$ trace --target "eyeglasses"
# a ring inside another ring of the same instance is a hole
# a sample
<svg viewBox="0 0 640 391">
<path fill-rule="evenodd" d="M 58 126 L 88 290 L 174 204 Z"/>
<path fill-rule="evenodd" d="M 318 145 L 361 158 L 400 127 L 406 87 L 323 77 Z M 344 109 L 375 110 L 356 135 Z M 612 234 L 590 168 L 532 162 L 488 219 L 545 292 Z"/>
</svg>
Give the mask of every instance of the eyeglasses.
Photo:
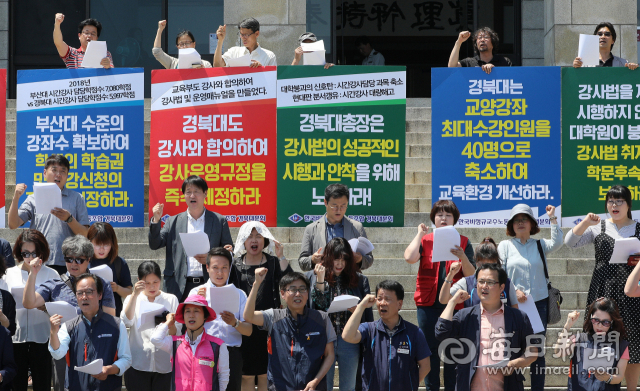
<svg viewBox="0 0 640 391">
<path fill-rule="evenodd" d="M 515 224 L 525 223 L 529 221 L 529 219 L 525 217 L 523 218 L 516 218 L 513 220 Z"/>
<path fill-rule="evenodd" d="M 66 263 L 70 263 L 74 262 L 77 264 L 81 264 L 87 261 L 87 259 L 78 257 L 79 258 L 65 257 L 64 258 L 64 259 Z"/>
<path fill-rule="evenodd" d="M 593 325 L 600 324 L 605 327 L 610 327 L 613 322 L 610 320 L 601 320 L 597 318 L 592 317 L 591 320 L 591 322 Z"/>
<path fill-rule="evenodd" d="M 300 294 L 304 294 L 308 292 L 308 290 L 306 287 L 302 287 L 298 288 L 291 287 L 287 289 L 286 290 L 286 291 L 293 295 L 294 295 L 299 292 Z"/>
<path fill-rule="evenodd" d="M 614 205 L 618 206 L 622 206 L 625 202 L 625 200 L 621 199 L 615 200 L 611 199 L 607 201 L 607 204 L 610 206 L 614 206 Z"/>
<path fill-rule="evenodd" d="M 597 35 L 600 36 L 611 37 L 611 32 L 597 32 Z"/>
<path fill-rule="evenodd" d="M 193 192 L 189 191 L 183 194 L 187 197 L 193 196 L 192 195 L 196 196 L 200 196 L 204 194 L 202 191 Z"/>
<path fill-rule="evenodd" d="M 348 205 L 339 205 L 341 206 L 335 205 L 329 205 L 330 208 L 335 211 L 343 211 L 347 209 Z"/>
<path fill-rule="evenodd" d="M 111 246 L 111 244 L 93 244 L 94 248 L 110 248 Z"/>
<path fill-rule="evenodd" d="M 485 285 L 491 288 L 491 287 L 495 286 L 498 282 L 491 280 L 478 280 L 477 283 L 478 286 L 481 286 Z"/>
<path fill-rule="evenodd" d="M 68 175 L 68 171 L 64 169 L 60 169 L 51 168 L 50 171 L 52 173 L 55 175 L 62 175 L 60 176 Z"/>
<path fill-rule="evenodd" d="M 19 254 L 23 257 L 21 258 L 36 258 L 38 256 L 36 252 L 22 252 Z"/>
<path fill-rule="evenodd" d="M 81 32 L 83 33 L 81 34 L 88 36 L 97 37 L 97 33 L 92 31 L 86 30 Z"/>
<path fill-rule="evenodd" d="M 482 40 L 489 40 L 491 39 L 490 36 L 481 35 L 476 38 L 477 41 Z"/>
<path fill-rule="evenodd" d="M 89 289 L 81 291 L 76 291 L 76 297 L 79 298 L 80 298 L 86 295 L 86 297 L 91 297 L 94 295 L 95 291 L 94 289 Z"/>
<path fill-rule="evenodd" d="M 176 45 L 179 47 L 186 47 L 194 43 L 194 41 L 182 41 L 184 42 L 180 42 Z"/>
<path fill-rule="evenodd" d="M 256 33 L 254 32 L 253 32 L 249 34 L 240 34 L 239 32 L 240 37 L 245 38 L 245 39 L 251 36 L 252 35 Z"/>
</svg>

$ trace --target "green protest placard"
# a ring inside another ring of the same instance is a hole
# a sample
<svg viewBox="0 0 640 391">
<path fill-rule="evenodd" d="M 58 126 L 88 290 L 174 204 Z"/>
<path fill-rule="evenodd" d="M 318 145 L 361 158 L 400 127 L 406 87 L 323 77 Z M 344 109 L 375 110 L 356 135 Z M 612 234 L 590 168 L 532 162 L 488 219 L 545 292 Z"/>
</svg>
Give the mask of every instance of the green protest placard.
<svg viewBox="0 0 640 391">
<path fill-rule="evenodd" d="M 640 200 L 640 73 L 624 68 L 562 68 L 562 226 L 572 227 L 579 223 L 588 213 L 596 213 L 603 217 L 608 217 L 605 212 L 605 196 L 612 185 L 621 184 L 630 188 L 634 200 Z M 637 220 L 640 216 L 640 211 L 632 211 L 633 218 Z M 639 210 L 637 202 L 634 207 Z"/>
<path fill-rule="evenodd" d="M 277 118 L 278 122 L 278 226 L 303 226 L 318 219 L 325 213 L 324 190 L 328 184 L 340 182 L 350 188 L 349 206 L 346 215 L 368 226 L 380 227 L 404 226 L 406 79 L 406 68 L 397 66 L 337 66 L 326 70 L 321 66 L 280 66 L 278 70 Z"/>
</svg>

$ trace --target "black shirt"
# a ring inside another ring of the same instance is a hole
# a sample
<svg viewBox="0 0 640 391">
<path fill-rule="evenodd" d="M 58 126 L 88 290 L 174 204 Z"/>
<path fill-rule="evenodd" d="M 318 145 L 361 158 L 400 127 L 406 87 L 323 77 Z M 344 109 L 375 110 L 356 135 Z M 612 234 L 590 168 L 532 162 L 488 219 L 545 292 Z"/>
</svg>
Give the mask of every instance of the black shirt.
<svg viewBox="0 0 640 391">
<path fill-rule="evenodd" d="M 487 64 L 487 62 L 482 61 L 478 55 L 466 58 L 460 61 L 460 65 L 463 67 L 480 67 Z M 512 66 L 511 61 L 507 58 L 496 54 L 488 63 L 495 66 L 501 66 L 499 67 L 508 66 Z"/>
<path fill-rule="evenodd" d="M 612 67 L 613 65 L 613 55 L 612 55 L 605 61 L 599 60 L 599 65 L 596 66 L 598 67 Z"/>
</svg>

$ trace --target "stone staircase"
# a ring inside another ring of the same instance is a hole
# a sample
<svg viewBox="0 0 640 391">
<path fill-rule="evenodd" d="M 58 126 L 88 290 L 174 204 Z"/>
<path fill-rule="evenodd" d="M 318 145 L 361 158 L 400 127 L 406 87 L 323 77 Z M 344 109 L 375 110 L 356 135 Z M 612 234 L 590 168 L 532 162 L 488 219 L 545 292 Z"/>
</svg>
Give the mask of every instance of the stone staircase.
<svg viewBox="0 0 640 391">
<path fill-rule="evenodd" d="M 379 281 L 389 278 L 402 282 L 406 292 L 402 315 L 407 320 L 417 324 L 415 304 L 413 298 L 418 264 L 410 265 L 403 260 L 403 251 L 415 235 L 417 225 L 422 222 L 428 223 L 431 203 L 431 99 L 407 99 L 406 140 L 405 228 L 367 228 L 368 236 L 375 246 L 375 264 L 364 273 L 369 277 L 372 290 Z M 568 312 L 577 309 L 583 311 L 586 305 L 586 295 L 593 268 L 594 251 L 591 246 L 575 250 L 564 247 L 549 256 L 548 263 L 553 284 L 563 293 L 564 303 L 562 307 L 563 319 L 560 323 L 549 327 L 547 338 L 547 347 L 554 343 Z M 165 250 L 153 251 L 148 248 L 147 228 L 123 228 L 117 230 L 121 256 L 128 261 L 133 276 L 141 261 L 154 260 L 163 266 Z M 16 130 L 15 101 L 9 100 L 7 104 L 6 151 L 6 207 L 8 211 L 15 186 L 15 152 Z M 299 270 L 297 260 L 304 228 L 270 228 L 273 235 L 285 245 L 285 255 L 291 262 L 294 269 Z M 566 389 L 567 376 L 561 371 L 569 365 L 553 357 L 549 350 L 546 355 L 548 365 L 555 374 L 546 375 L 547 390 Z M 459 230 L 461 234 L 469 237 L 474 246 L 486 236 L 492 236 L 497 242 L 506 238 L 504 229 L 473 229 L 465 228 Z M 145 170 L 148 170 L 150 116 L 148 99 L 145 103 Z M 18 232 L 0 228 L 0 236 L 13 243 Z M 537 238 L 550 238 L 550 230 L 544 228 Z M 148 190 L 145 194 L 145 210 L 148 210 Z M 235 239 L 238 229 L 233 227 L 231 236 Z M 145 177 L 145 186 L 148 186 L 148 171 Z"/>
</svg>

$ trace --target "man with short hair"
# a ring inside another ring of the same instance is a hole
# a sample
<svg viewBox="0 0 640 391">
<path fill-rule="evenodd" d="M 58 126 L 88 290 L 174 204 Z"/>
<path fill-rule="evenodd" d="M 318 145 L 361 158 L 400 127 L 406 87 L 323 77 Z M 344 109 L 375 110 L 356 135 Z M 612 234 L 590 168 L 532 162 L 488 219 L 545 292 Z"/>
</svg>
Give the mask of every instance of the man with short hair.
<svg viewBox="0 0 640 391">
<path fill-rule="evenodd" d="M 254 18 L 246 18 L 238 25 L 239 33 L 244 46 L 236 46 L 229 49 L 222 55 L 222 49 L 223 43 L 226 36 L 226 25 L 219 27 L 216 33 L 217 37 L 217 46 L 214 55 L 214 67 L 229 67 L 228 60 L 242 57 L 250 54 L 251 62 L 250 66 L 255 68 L 262 66 L 277 66 L 276 55 L 271 51 L 262 48 L 257 41 L 260 34 L 260 23 Z"/>
<path fill-rule="evenodd" d="M 234 312 L 224 311 L 218 313 L 216 319 L 211 322 L 205 322 L 205 332 L 226 342 L 228 352 L 230 374 L 226 391 L 241 391 L 243 362 L 241 350 L 242 336 L 251 336 L 253 329 L 252 325 L 244 321 L 243 314 L 247 297 L 245 292 L 228 283 L 229 275 L 233 262 L 231 253 L 222 247 L 215 247 L 210 250 L 207 255 L 206 267 L 209 275 L 209 281 L 202 285 L 191 290 L 189 296 L 199 295 L 208 299 L 210 306 L 214 298 L 207 295 L 207 290 L 211 290 L 213 295 L 217 289 L 229 286 L 237 293 L 239 305 Z"/>
<path fill-rule="evenodd" d="M 393 385 L 393 389 L 418 391 L 419 385 L 430 371 L 430 359 L 431 353 L 424 335 L 419 327 L 404 320 L 399 314 L 403 304 L 404 290 L 400 283 L 390 280 L 385 280 L 376 285 L 376 295 L 369 294 L 358 304 L 342 332 L 342 337 L 345 342 L 363 345 L 362 386 L 364 391 L 385 390 L 391 391 L 390 385 Z M 359 323 L 365 310 L 372 307 L 376 301 L 380 319 L 374 322 Z"/>
<path fill-rule="evenodd" d="M 268 345 L 269 355 L 268 374 L 269 390 L 310 390 L 327 391 L 327 384 L 325 376 L 335 359 L 334 351 L 335 331 L 327 313 L 308 308 L 307 303 L 309 299 L 309 282 L 303 274 L 298 272 L 291 272 L 282 277 L 279 284 L 281 297 L 286 301 L 287 309 L 271 309 L 264 311 L 255 311 L 257 294 L 268 270 L 267 268 L 257 268 L 255 272 L 255 279 L 244 309 L 244 319 L 268 332 Z"/>
<path fill-rule="evenodd" d="M 35 194 L 29 195 L 22 205 L 18 209 L 18 201 L 27 189 L 27 185 L 23 183 L 16 184 L 13 199 L 8 213 L 9 229 L 15 229 L 31 220 L 31 228 L 40 231 L 46 238 L 50 248 L 50 255 L 47 265 L 62 275 L 67 272 L 61 248 L 62 244 L 66 238 L 79 234 L 86 237 L 89 225 L 88 211 L 84 200 L 81 194 L 65 187 L 69 175 L 70 163 L 63 154 L 54 154 L 49 156 L 45 162 L 43 177 L 47 183 L 56 183 L 61 190 L 62 200 L 62 208 L 53 208 L 50 213 L 44 213 L 36 210 Z"/>
<path fill-rule="evenodd" d="M 193 233 L 203 231 L 209 237 L 209 248 L 224 246 L 227 250 L 232 251 L 233 243 L 227 221 L 223 215 L 207 210 L 204 204 L 208 188 L 206 181 L 199 176 L 193 175 L 185 178 L 181 189 L 188 208 L 185 212 L 169 217 L 161 229 L 164 204 L 158 203 L 152 208 L 153 214 L 150 224 L 148 237 L 150 249 L 156 250 L 164 247 L 166 252 L 164 275 L 164 291 L 175 295 L 182 303 L 188 297 L 191 290 L 207 281 L 209 276 L 206 269 L 207 253 L 199 254 L 194 257 L 187 257 L 179 233 Z"/>
<path fill-rule="evenodd" d="M 494 54 L 498 47 L 499 39 L 497 33 L 488 27 L 482 27 L 473 34 L 473 44 L 475 56 L 466 58 L 459 61 L 459 53 L 461 44 L 467 40 L 472 34 L 468 31 L 460 32 L 449 59 L 448 67 L 481 67 L 484 72 L 490 74 L 493 67 L 498 66 L 513 66 L 509 58 Z"/>
<path fill-rule="evenodd" d="M 304 271 L 309 271 L 313 269 L 315 265 L 321 262 L 324 248 L 329 241 L 336 237 L 342 237 L 348 240 L 361 237 L 367 237 L 366 231 L 361 223 L 346 216 L 346 211 L 349 199 L 349 191 L 348 187 L 339 183 L 328 185 L 325 190 L 324 197 L 324 201 L 326 212 L 324 216 L 308 225 L 305 229 L 302 241 L 301 250 L 298 261 L 300 268 Z M 358 252 L 354 252 L 354 259 L 361 270 L 367 269 L 373 264 L 374 258 L 371 252 L 364 255 Z"/>
<path fill-rule="evenodd" d="M 457 363 L 457 374 L 456 391 L 478 390 L 497 391 L 524 390 L 522 373 L 514 373 L 514 369 L 523 369 L 529 367 L 538 357 L 536 346 L 540 346 L 539 341 L 531 339 L 534 335 L 530 321 L 523 311 L 505 305 L 501 300 L 501 295 L 504 290 L 508 274 L 499 264 L 485 263 L 476 269 L 477 290 L 480 300 L 480 304 L 462 309 L 454 315 L 455 305 L 462 303 L 470 297 L 466 291 L 460 289 L 448 303 L 436 325 L 435 334 L 440 341 L 447 339 L 466 340 L 464 354 L 457 354 L 456 357 L 472 358 Z M 486 366 L 495 365 L 508 359 L 507 364 L 498 370 L 487 370 Z M 469 353 L 469 346 L 475 346 L 473 353 Z"/>
<path fill-rule="evenodd" d="M 361 36 L 356 39 L 355 45 L 360 53 L 364 58 L 361 65 L 376 65 L 385 66 L 385 59 L 383 55 L 379 52 L 373 49 L 371 46 L 369 38 L 366 36 Z"/>
<path fill-rule="evenodd" d="M 87 272 L 90 260 L 94 253 L 93 245 L 85 236 L 77 235 L 65 239 L 62 245 L 62 251 L 66 265 L 67 272 L 62 274 L 59 279 L 53 279 L 41 284 L 36 290 L 36 282 L 37 276 L 42 267 L 42 260 L 35 258 L 31 259 L 30 264 L 31 268 L 25 286 L 22 303 L 25 309 L 42 308 L 46 302 L 64 301 L 75 307 L 78 313 L 81 313 L 81 307 L 75 291 L 75 286 L 78 278 Z M 104 312 L 109 315 L 115 316 L 115 304 L 114 295 L 110 284 L 98 277 L 104 288 L 99 300 Z M 64 391 L 66 364 L 64 359 L 57 360 L 54 356 L 54 391 Z"/>
<path fill-rule="evenodd" d="M 100 22 L 92 18 L 84 20 L 78 25 L 78 37 L 81 45 L 79 49 L 72 48 L 64 42 L 60 26 L 65 17 L 63 13 L 56 13 L 53 36 L 54 42 L 59 54 L 68 69 L 74 69 L 80 68 L 89 42 L 98 40 L 101 32 L 102 26 Z M 114 67 L 111 53 L 107 50 L 107 56 L 101 60 L 100 65 L 106 69 Z"/>
<path fill-rule="evenodd" d="M 79 275 L 75 283 L 75 293 L 82 313 L 75 318 L 66 322 L 62 328 L 62 315 L 54 315 L 50 317 L 51 328 L 49 346 L 49 351 L 54 359 L 61 360 L 67 355 L 68 375 L 68 391 L 113 391 L 122 389 L 122 375 L 130 367 L 132 362 L 126 327 L 120 318 L 104 313 L 100 305 L 103 292 L 104 283 L 102 279 L 94 274 L 85 273 Z M 82 367 L 98 359 L 103 359 L 102 372 L 96 375 L 91 375 L 75 370 L 75 366 Z"/>
</svg>

